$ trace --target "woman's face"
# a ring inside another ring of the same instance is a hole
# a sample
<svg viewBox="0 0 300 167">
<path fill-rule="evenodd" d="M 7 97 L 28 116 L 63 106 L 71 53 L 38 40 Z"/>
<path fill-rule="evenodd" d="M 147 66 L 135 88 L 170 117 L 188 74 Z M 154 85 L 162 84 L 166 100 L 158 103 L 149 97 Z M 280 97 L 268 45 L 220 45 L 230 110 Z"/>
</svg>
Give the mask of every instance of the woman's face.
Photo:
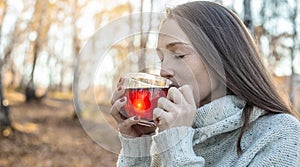
<svg viewBox="0 0 300 167">
<path fill-rule="evenodd" d="M 173 81 L 175 87 L 179 87 L 187 84 L 192 87 L 194 94 L 194 100 L 198 107 L 213 100 L 212 97 L 222 97 L 221 85 L 217 79 L 213 75 L 205 66 L 200 56 L 196 52 L 185 34 L 178 25 L 176 21 L 172 19 L 168 19 L 162 26 L 160 30 L 160 34 L 158 40 L 158 44 L 157 49 L 159 57 L 161 61 L 161 76 L 169 79 Z"/>
</svg>

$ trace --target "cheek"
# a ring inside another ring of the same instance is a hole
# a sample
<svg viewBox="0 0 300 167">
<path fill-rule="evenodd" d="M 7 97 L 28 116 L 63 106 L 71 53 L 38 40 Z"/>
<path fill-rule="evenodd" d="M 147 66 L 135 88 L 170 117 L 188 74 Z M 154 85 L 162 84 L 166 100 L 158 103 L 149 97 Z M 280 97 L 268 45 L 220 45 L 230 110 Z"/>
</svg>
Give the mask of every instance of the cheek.
<svg viewBox="0 0 300 167">
<path fill-rule="evenodd" d="M 210 94 L 213 89 L 213 82 L 214 78 L 210 75 L 209 74 L 205 68 L 203 67 L 202 69 L 198 69 L 199 71 L 200 72 L 196 75 L 197 85 L 196 83 L 194 92 L 198 94 L 194 97 L 197 97 L 197 100 L 200 101 L 205 98 Z"/>
<path fill-rule="evenodd" d="M 209 77 L 207 76 L 201 75 L 203 76 L 199 79 L 198 80 L 198 84 L 195 86 L 197 86 L 195 92 L 195 93 L 198 92 L 198 100 L 202 100 L 204 98 L 208 95 L 210 94 L 211 90 L 211 84 L 210 84 L 211 82 Z"/>
</svg>

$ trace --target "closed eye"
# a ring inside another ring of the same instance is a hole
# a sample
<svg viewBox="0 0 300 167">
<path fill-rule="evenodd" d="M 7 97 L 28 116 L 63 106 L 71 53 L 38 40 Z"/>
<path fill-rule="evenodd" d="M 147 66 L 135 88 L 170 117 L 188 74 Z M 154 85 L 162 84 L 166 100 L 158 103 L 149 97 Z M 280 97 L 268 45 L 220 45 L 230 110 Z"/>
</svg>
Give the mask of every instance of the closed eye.
<svg viewBox="0 0 300 167">
<path fill-rule="evenodd" d="M 187 54 L 184 54 L 180 55 L 175 55 L 175 57 L 180 59 L 184 58 Z"/>
</svg>

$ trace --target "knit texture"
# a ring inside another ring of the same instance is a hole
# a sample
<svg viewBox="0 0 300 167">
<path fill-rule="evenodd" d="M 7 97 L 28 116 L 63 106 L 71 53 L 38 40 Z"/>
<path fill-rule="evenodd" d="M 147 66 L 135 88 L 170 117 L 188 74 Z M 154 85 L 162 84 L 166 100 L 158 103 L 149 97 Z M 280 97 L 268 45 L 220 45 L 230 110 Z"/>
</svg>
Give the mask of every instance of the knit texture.
<svg viewBox="0 0 300 167">
<path fill-rule="evenodd" d="M 246 103 L 235 96 L 226 96 L 213 101 L 199 108 L 195 116 L 193 127 L 178 127 L 169 129 L 152 136 L 136 138 L 127 138 L 120 136 L 120 140 L 122 144 L 122 149 L 118 161 L 118 166 L 196 166 L 201 167 L 205 166 L 209 167 L 216 166 L 224 167 L 231 166 L 241 167 L 245 166 L 254 167 L 267 167 L 271 166 L 280 167 L 300 167 L 300 123 L 292 116 L 288 114 L 268 114 L 264 111 L 254 106 L 254 113 L 250 119 L 250 125 L 244 134 L 241 141 L 241 145 L 243 152 L 241 155 L 237 155 L 236 147 L 239 133 L 242 125 L 241 118 L 242 111 Z"/>
</svg>

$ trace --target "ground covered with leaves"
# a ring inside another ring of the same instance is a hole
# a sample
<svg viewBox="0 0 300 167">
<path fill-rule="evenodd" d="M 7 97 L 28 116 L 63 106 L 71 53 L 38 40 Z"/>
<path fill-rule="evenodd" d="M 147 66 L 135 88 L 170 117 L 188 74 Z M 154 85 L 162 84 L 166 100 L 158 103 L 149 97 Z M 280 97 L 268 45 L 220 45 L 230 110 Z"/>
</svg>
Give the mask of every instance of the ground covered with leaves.
<svg viewBox="0 0 300 167">
<path fill-rule="evenodd" d="M 116 166 L 117 154 L 107 151 L 95 143 L 85 132 L 77 119 L 73 119 L 74 109 L 72 99 L 67 100 L 48 98 L 44 99 L 40 102 L 34 101 L 25 104 L 21 95 L 15 94 L 13 95 L 7 95 L 11 106 L 10 111 L 10 116 L 14 130 L 12 132 L 8 137 L 0 137 L 0 166 L 10 166 L 14 167 L 31 166 L 40 166 L 45 167 L 49 166 L 62 167 L 73 167 Z"/>
</svg>

